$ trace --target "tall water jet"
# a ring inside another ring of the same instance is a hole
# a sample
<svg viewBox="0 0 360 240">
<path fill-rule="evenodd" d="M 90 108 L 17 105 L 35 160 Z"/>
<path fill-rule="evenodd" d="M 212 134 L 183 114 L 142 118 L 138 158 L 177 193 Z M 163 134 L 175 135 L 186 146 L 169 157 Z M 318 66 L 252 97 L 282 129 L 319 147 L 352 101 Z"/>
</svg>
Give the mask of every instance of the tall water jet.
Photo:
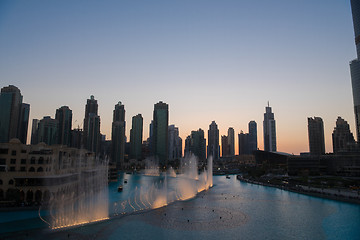
<svg viewBox="0 0 360 240">
<path fill-rule="evenodd" d="M 55 176 L 47 183 L 50 188 L 51 195 L 49 202 L 49 210 L 50 216 L 49 223 L 51 228 L 55 229 L 79 225 L 106 219 L 109 217 L 108 201 L 108 187 L 107 183 L 108 179 L 108 162 L 100 160 L 86 153 L 80 153 L 80 159 L 73 160 L 73 167 L 67 171 L 63 170 L 58 173 L 62 173 Z M 54 183 L 59 183 L 60 180 L 62 184 L 54 191 L 50 186 Z M 63 158 L 61 162 L 71 160 Z"/>
</svg>

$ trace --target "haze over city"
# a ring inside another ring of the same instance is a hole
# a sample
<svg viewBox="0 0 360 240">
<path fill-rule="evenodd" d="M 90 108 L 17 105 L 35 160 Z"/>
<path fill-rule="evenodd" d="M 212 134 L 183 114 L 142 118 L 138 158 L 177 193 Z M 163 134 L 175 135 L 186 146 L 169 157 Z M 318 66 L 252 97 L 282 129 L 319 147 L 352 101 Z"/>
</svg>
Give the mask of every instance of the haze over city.
<svg viewBox="0 0 360 240">
<path fill-rule="evenodd" d="M 278 0 L 274 1 L 257 0 L 253 1 L 150 1 L 85 1 L 68 2 L 28 1 L 0 1 L 0 72 L 1 86 L 14 85 L 20 89 L 26 103 L 30 104 L 30 119 L 54 115 L 57 108 L 67 104 L 73 112 L 73 127 L 82 126 L 86 101 L 93 94 L 98 101 L 101 124 L 101 133 L 111 138 L 112 111 L 119 100 L 126 106 L 126 135 L 129 139 L 132 117 L 141 112 L 144 119 L 144 140 L 149 136 L 149 124 L 153 116 L 153 105 L 161 100 L 169 104 L 169 124 L 176 124 L 184 141 L 193 129 L 203 128 L 206 137 L 210 122 L 215 120 L 222 135 L 226 135 L 228 128 L 233 126 L 236 135 L 241 130 L 247 132 L 248 121 L 255 120 L 258 124 L 258 147 L 263 150 L 262 129 L 263 114 L 268 101 L 275 115 L 278 151 L 297 154 L 308 151 L 307 117 L 318 116 L 324 119 L 326 152 L 332 152 L 331 135 L 338 115 L 350 123 L 351 130 L 355 135 L 355 128 L 349 62 L 356 57 L 350 5 L 348 0 L 297 1 Z M 235 137 L 236 154 L 238 144 Z M 31 130 L 30 124 L 28 138 Z"/>
</svg>

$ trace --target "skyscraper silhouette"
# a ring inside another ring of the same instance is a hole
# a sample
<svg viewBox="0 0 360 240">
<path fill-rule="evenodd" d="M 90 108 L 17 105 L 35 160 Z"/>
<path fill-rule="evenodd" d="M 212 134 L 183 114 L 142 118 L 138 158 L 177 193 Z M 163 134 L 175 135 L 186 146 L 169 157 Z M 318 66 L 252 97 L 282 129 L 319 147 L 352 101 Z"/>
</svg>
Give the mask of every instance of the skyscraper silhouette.
<svg viewBox="0 0 360 240">
<path fill-rule="evenodd" d="M 113 112 L 112 133 L 112 161 L 115 162 L 118 169 L 122 168 L 124 164 L 125 148 L 125 110 L 124 106 L 121 102 L 117 102 L 119 103 L 115 105 L 115 108 Z"/>
<path fill-rule="evenodd" d="M 333 146 L 333 152 L 335 153 L 352 151 L 350 150 L 354 148 L 354 145 L 355 141 L 352 133 L 351 133 L 349 124 L 345 120 L 340 117 L 339 116 L 336 122 L 336 126 L 332 134 Z"/>
<path fill-rule="evenodd" d="M 207 157 L 208 157 L 212 156 L 214 160 L 218 160 L 220 156 L 219 137 L 219 132 L 218 127 L 215 121 L 211 121 L 213 122 L 209 125 L 208 136 L 208 140 Z"/>
<path fill-rule="evenodd" d="M 269 102 L 268 105 L 264 114 L 263 128 L 264 136 L 264 150 L 267 151 L 271 152 L 275 152 L 277 151 L 276 138 L 276 125 L 274 117 L 274 112 L 273 114 L 270 105 L 269 107 Z"/>
<path fill-rule="evenodd" d="M 257 150 L 257 123 L 254 121 L 250 121 L 248 124 L 248 129 L 249 135 L 248 140 L 249 154 L 251 154 L 255 151 Z"/>
<path fill-rule="evenodd" d="M 324 131 L 324 127 L 322 118 L 318 117 L 314 117 L 314 118 L 309 117 L 308 120 L 308 128 L 309 146 L 309 150 L 311 155 L 321 155 L 325 154 L 325 146 Z"/>
<path fill-rule="evenodd" d="M 168 121 L 169 119 L 168 104 L 164 103 L 161 100 L 160 102 L 154 105 L 153 120 L 152 125 L 153 123 L 152 129 L 151 146 L 153 150 L 153 155 L 158 158 L 159 162 L 160 165 L 165 166 L 167 165 L 168 149 Z"/>
<path fill-rule="evenodd" d="M 86 149 L 93 152 L 98 153 L 100 150 L 100 144 L 101 140 L 100 131 L 100 118 L 98 115 L 98 104 L 93 95 L 91 95 L 90 99 L 87 99 L 87 103 L 85 107 L 84 127 L 83 134 L 83 144 Z"/>
<path fill-rule="evenodd" d="M 356 128 L 357 141 L 360 142 L 360 59 L 359 61 L 360 53 L 360 1 L 358 0 L 351 0 L 351 4 L 352 12 L 353 22 L 355 37 L 355 41 L 357 53 L 357 58 L 354 60 L 350 62 L 351 77 L 352 83 L 353 98 L 355 118 Z"/>
<path fill-rule="evenodd" d="M 13 138 L 18 138 L 22 143 L 26 144 L 28 126 L 30 106 L 29 104 L 22 103 L 23 98 L 19 89 L 16 86 L 10 85 L 1 89 L 0 98 L 0 143 L 9 142 Z"/>
<path fill-rule="evenodd" d="M 71 145 L 71 139 L 72 119 L 72 110 L 70 110 L 68 106 L 62 106 L 62 107 L 56 110 L 55 118 L 58 122 L 58 144 L 65 145 L 70 147 Z"/>
<path fill-rule="evenodd" d="M 228 142 L 229 150 L 229 156 L 234 156 L 235 154 L 235 138 L 234 134 L 235 136 L 234 130 L 231 126 L 230 128 L 229 126 L 227 138 Z"/>
<path fill-rule="evenodd" d="M 132 159 L 135 159 L 140 160 L 142 157 L 142 150 L 143 130 L 143 118 L 141 114 L 132 117 L 132 128 L 130 131 L 130 154 Z"/>
</svg>

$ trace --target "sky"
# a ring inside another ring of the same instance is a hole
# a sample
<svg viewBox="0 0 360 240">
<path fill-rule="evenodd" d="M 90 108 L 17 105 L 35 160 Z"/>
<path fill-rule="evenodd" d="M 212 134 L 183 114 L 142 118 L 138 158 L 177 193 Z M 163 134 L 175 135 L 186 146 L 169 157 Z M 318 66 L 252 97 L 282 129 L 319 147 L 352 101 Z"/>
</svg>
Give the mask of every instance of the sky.
<svg viewBox="0 0 360 240">
<path fill-rule="evenodd" d="M 203 129 L 206 137 L 211 122 L 216 121 L 221 135 L 227 135 L 228 127 L 234 127 L 236 136 L 235 145 L 238 153 L 238 134 L 242 130 L 248 133 L 248 122 L 255 119 L 258 129 L 258 147 L 263 150 L 263 114 L 268 101 L 275 115 L 278 151 L 297 154 L 308 151 L 307 118 L 313 116 L 323 117 L 325 132 L 326 152 L 332 152 L 332 133 L 338 115 L 348 121 L 355 136 L 355 126 L 349 62 L 356 58 L 353 27 L 349 0 L 175 0 L 115 0 L 96 1 L 64 0 L 0 0 L 0 87 L 15 85 L 21 90 L 23 101 L 30 104 L 29 136 L 32 118 L 40 119 L 46 116 L 55 117 L 56 108 L 66 105 L 73 111 L 73 127 L 82 127 L 86 101 L 92 95 L 98 100 L 101 130 L 107 139 L 111 139 L 111 125 L 114 106 L 120 101 L 126 106 L 126 133 L 128 140 L 132 117 L 141 112 L 144 119 L 144 140 L 149 136 L 149 125 L 153 116 L 154 104 L 160 101 L 169 104 L 169 124 L 175 124 L 179 129 L 183 143 L 192 130 Z"/>
</svg>

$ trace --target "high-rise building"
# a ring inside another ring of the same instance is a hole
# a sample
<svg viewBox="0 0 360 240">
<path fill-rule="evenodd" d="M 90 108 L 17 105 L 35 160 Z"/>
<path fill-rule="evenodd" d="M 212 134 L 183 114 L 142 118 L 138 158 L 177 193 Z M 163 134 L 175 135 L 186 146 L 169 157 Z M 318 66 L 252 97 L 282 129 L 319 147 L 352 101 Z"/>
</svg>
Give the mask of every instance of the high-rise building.
<svg viewBox="0 0 360 240">
<path fill-rule="evenodd" d="M 228 136 L 224 135 L 222 136 L 221 137 L 221 143 L 222 153 L 222 157 L 226 157 L 229 156 L 230 150 L 230 146 L 228 140 Z"/>
<path fill-rule="evenodd" d="M 360 58 L 359 60 L 360 54 L 360 1 L 356 0 L 351 0 L 351 6 L 352 12 L 353 22 L 355 37 L 355 41 L 357 53 L 357 58 L 354 60 L 350 62 L 351 78 L 352 82 L 352 86 L 353 98 L 355 118 L 356 128 L 357 141 L 360 142 Z"/>
<path fill-rule="evenodd" d="M 78 127 L 78 128 L 73 129 L 71 132 L 71 147 L 80 149 L 82 148 L 83 138 L 83 130 Z"/>
<path fill-rule="evenodd" d="M 190 135 L 186 137 L 185 141 L 184 152 L 184 156 L 187 156 L 191 154 L 191 149 L 190 151 L 191 147 L 191 137 Z"/>
<path fill-rule="evenodd" d="M 228 140 L 229 152 L 229 156 L 234 156 L 235 154 L 235 136 L 234 129 L 231 127 L 229 127 L 228 132 L 228 137 L 227 135 Z"/>
<path fill-rule="evenodd" d="M 58 141 L 57 143 L 61 145 L 71 146 L 71 139 L 72 119 L 72 110 L 70 110 L 68 106 L 63 106 L 56 110 L 55 118 L 58 122 Z"/>
<path fill-rule="evenodd" d="M 153 123 L 152 131 L 153 131 L 151 139 L 151 146 L 153 149 L 153 155 L 158 158 L 159 162 L 160 165 L 165 166 L 167 165 L 168 149 L 168 121 L 169 119 L 168 104 L 164 103 L 161 100 L 160 102 L 155 104 L 154 106 L 153 119 Z"/>
<path fill-rule="evenodd" d="M 239 155 L 245 155 L 250 154 L 249 149 L 249 134 L 242 131 L 238 135 L 239 151 Z"/>
<path fill-rule="evenodd" d="M 31 145 L 35 145 L 38 144 L 38 129 L 40 120 L 38 119 L 33 119 L 32 123 L 31 140 Z"/>
<path fill-rule="evenodd" d="M 89 113 L 89 114 L 87 118 L 87 127 L 86 131 L 87 135 L 86 145 L 86 149 L 97 154 L 99 153 L 100 149 L 101 142 L 100 125 L 100 117 L 97 115 L 93 113 Z M 84 131 L 85 133 L 85 128 Z"/>
<path fill-rule="evenodd" d="M 248 138 L 248 142 L 249 154 L 251 154 L 255 151 L 256 151 L 258 147 L 257 144 L 257 123 L 254 121 L 250 121 L 248 124 L 248 134 L 249 134 Z"/>
<path fill-rule="evenodd" d="M 276 125 L 274 117 L 274 112 L 273 114 L 270 105 L 269 107 L 269 102 L 268 105 L 264 114 L 263 128 L 264 136 L 264 150 L 267 151 L 272 152 L 276 152 L 277 150 L 276 137 Z"/>
<path fill-rule="evenodd" d="M 220 156 L 219 137 L 219 132 L 217 124 L 216 125 L 215 121 L 211 121 L 213 122 L 209 125 L 208 136 L 208 144 L 207 153 L 207 157 L 212 156 L 214 160 L 218 160 Z"/>
<path fill-rule="evenodd" d="M 53 119 L 49 116 L 45 116 L 44 118 L 39 121 L 38 128 L 38 143 L 43 142 L 48 145 L 53 145 L 57 144 L 58 140 L 58 121 L 55 119 Z"/>
<path fill-rule="evenodd" d="M 18 134 L 18 138 L 22 143 L 26 144 L 27 140 L 28 126 L 29 121 L 30 105 L 25 103 L 22 103 L 21 107 L 21 111 L 19 121 Z"/>
<path fill-rule="evenodd" d="M 115 108 L 113 112 L 112 133 L 112 161 L 117 164 L 116 165 L 118 169 L 122 168 L 124 163 L 125 151 L 125 142 L 126 144 L 125 135 L 125 110 L 124 106 L 121 102 L 117 102 L 119 103 L 115 105 Z"/>
<path fill-rule="evenodd" d="M 179 138 L 179 131 L 177 127 L 174 126 L 176 125 L 170 125 L 168 128 L 168 160 L 173 160 L 180 159 L 182 156 L 182 140 L 180 136 Z"/>
<path fill-rule="evenodd" d="M 26 144 L 28 126 L 30 106 L 29 104 L 22 103 L 23 98 L 19 89 L 16 86 L 10 85 L 1 89 L 0 98 L 0 143 L 4 143 L 8 142 L 13 138 L 18 138 L 22 143 Z"/>
<path fill-rule="evenodd" d="M 308 120 L 308 128 L 309 146 L 309 150 L 311 155 L 321 155 L 325 154 L 325 146 L 324 131 L 324 127 L 322 118 L 318 117 L 309 117 Z"/>
<path fill-rule="evenodd" d="M 89 132 L 88 133 L 89 127 L 89 118 L 91 113 L 93 117 L 98 115 L 98 108 L 97 99 L 96 101 L 93 95 L 92 96 L 91 94 L 90 99 L 87 99 L 87 103 L 85 107 L 85 114 L 83 128 L 83 145 L 84 145 L 86 149 L 91 150 L 87 148 L 89 146 L 88 142 Z M 100 136 L 96 136 L 99 137 L 100 139 Z"/>
<path fill-rule="evenodd" d="M 142 160 L 142 152 L 143 132 L 143 118 L 141 114 L 132 117 L 132 128 L 130 131 L 130 154 L 132 159 Z"/>
<path fill-rule="evenodd" d="M 350 130 L 349 124 L 345 120 L 340 117 L 339 116 L 336 122 L 336 126 L 332 134 L 333 146 L 333 151 L 334 153 L 345 152 L 349 151 L 355 147 L 355 141 L 353 135 Z"/>
</svg>

